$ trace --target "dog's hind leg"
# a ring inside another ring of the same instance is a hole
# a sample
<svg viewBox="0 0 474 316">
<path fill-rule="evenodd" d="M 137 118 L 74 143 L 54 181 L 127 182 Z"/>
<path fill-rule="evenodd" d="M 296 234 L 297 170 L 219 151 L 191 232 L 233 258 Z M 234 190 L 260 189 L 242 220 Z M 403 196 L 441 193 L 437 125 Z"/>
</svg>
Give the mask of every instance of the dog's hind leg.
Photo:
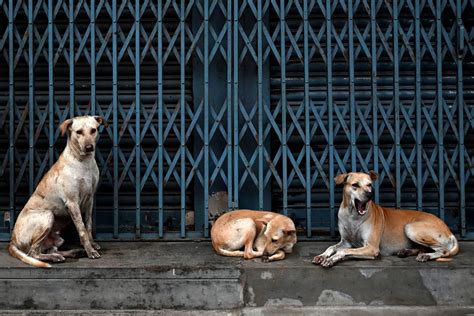
<svg viewBox="0 0 474 316">
<path fill-rule="evenodd" d="M 257 236 L 257 227 L 254 221 L 249 218 L 239 220 L 238 225 L 231 230 L 232 234 L 228 235 L 229 239 L 225 248 L 219 247 L 220 254 L 228 256 L 242 256 L 246 259 L 252 259 L 263 255 L 263 249 L 258 249 L 262 247 L 260 247 Z M 243 247 L 244 249 L 243 251 L 239 250 Z M 257 248 L 257 251 L 254 250 L 254 247 Z"/>
<path fill-rule="evenodd" d="M 404 228 L 406 236 L 412 241 L 416 243 L 429 248 L 435 252 L 425 253 L 418 253 L 416 260 L 420 262 L 424 262 L 429 260 L 433 260 L 450 257 L 454 255 L 458 252 L 458 244 L 456 238 L 449 231 L 447 232 L 430 222 L 419 221 L 408 224 Z"/>
<path fill-rule="evenodd" d="M 65 257 L 61 255 L 58 253 L 53 253 L 43 254 L 39 253 L 41 254 L 29 254 L 34 258 L 42 261 L 49 262 L 56 262 L 56 263 L 65 261 Z"/>
<path fill-rule="evenodd" d="M 261 257 L 263 255 L 265 246 L 262 244 L 260 236 L 258 238 L 257 236 L 258 230 L 257 232 L 257 227 L 254 223 L 246 232 L 245 237 L 244 256 L 245 259 L 252 259 L 257 257 Z M 258 250 L 254 250 L 254 246 L 256 249 Z"/>
<path fill-rule="evenodd" d="M 66 258 L 77 258 L 86 257 L 87 255 L 87 254 L 84 249 L 70 249 L 72 250 L 61 251 L 57 251 L 56 253 Z"/>
<path fill-rule="evenodd" d="M 399 250 L 396 254 L 398 257 L 403 258 L 410 256 L 415 256 L 419 254 L 420 253 L 420 249 L 416 249 L 406 248 L 405 249 Z"/>
<path fill-rule="evenodd" d="M 50 211 L 39 211 L 36 213 L 31 215 L 30 222 L 32 234 L 31 237 L 31 246 L 28 255 L 38 260 L 52 262 L 62 262 L 66 260 L 62 255 L 55 253 L 56 249 L 57 249 L 54 243 L 55 235 L 50 233 L 54 222 L 54 214 Z"/>
</svg>

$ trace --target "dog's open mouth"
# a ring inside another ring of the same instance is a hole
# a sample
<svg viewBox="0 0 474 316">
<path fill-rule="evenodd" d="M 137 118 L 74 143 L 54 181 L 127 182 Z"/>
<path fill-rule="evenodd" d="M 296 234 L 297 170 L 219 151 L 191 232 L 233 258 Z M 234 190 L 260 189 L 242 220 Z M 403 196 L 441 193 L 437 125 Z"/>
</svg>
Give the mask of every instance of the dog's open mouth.
<svg viewBox="0 0 474 316">
<path fill-rule="evenodd" d="M 361 216 L 366 214 L 367 212 L 368 201 L 364 202 L 359 201 L 361 200 L 355 199 L 354 201 L 357 211 Z"/>
</svg>

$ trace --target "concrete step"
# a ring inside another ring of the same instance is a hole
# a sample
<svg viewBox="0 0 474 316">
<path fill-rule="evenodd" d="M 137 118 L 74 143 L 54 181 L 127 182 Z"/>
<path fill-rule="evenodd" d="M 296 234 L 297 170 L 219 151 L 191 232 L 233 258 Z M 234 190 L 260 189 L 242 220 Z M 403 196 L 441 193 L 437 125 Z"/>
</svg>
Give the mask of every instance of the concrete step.
<svg viewBox="0 0 474 316">
<path fill-rule="evenodd" d="M 172 310 L 168 309 L 164 310 L 77 310 L 73 311 L 69 310 L 44 310 L 40 311 L 22 310 L 10 310 L 1 312 L 2 315 L 15 316 L 19 315 L 38 316 L 89 315 L 112 316 L 129 316 L 133 315 L 154 316 L 195 316 L 199 315 L 214 316 L 258 316 L 262 315 L 277 316 L 297 315 L 306 316 L 369 316 L 373 315 L 394 316 L 404 315 L 417 316 L 438 316 L 473 315 L 474 311 L 473 307 L 460 306 L 456 307 L 450 306 L 376 306 L 365 306 L 331 307 L 326 306 L 298 307 L 293 307 L 259 307 L 253 308 L 247 307 L 230 310 Z"/>
<path fill-rule="evenodd" d="M 274 315 L 286 310 L 304 315 L 324 311 L 324 315 L 334 315 L 348 308 L 352 312 L 371 310 L 401 311 L 412 308 L 420 315 L 427 315 L 431 312 L 448 311 L 458 313 L 474 313 L 473 269 L 474 243 L 461 242 L 461 252 L 453 261 L 445 263 L 433 262 L 419 263 L 413 258 L 388 257 L 372 261 L 356 260 L 344 262 L 328 270 L 311 264 L 312 256 L 320 253 L 332 243 L 318 242 L 299 242 L 293 253 L 281 262 L 264 263 L 259 260 L 246 260 L 219 256 L 214 253 L 209 242 L 102 242 L 102 258 L 95 260 L 84 258 L 54 265 L 53 269 L 40 269 L 32 268 L 9 256 L 6 251 L 0 252 L 0 311 L 20 314 L 27 310 L 59 311 L 58 310 L 113 313 L 126 310 L 143 311 L 167 309 L 196 311 L 201 310 L 243 315 L 256 315 L 270 311 Z M 0 242 L 0 248 L 5 249 L 7 244 Z"/>
</svg>

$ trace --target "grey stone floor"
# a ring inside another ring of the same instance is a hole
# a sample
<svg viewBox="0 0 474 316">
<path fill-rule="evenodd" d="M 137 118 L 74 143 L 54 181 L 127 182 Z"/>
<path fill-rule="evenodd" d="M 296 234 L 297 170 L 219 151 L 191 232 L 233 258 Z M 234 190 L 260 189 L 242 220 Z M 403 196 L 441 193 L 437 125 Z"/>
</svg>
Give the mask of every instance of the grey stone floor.
<svg viewBox="0 0 474 316">
<path fill-rule="evenodd" d="M 217 315 L 254 315 L 267 314 L 278 315 L 293 314 L 306 315 L 373 314 L 384 311 L 383 315 L 395 315 L 410 311 L 410 315 L 464 315 L 474 312 L 474 242 L 460 242 L 461 252 L 449 263 L 434 262 L 420 263 L 413 257 L 403 259 L 392 256 L 374 260 L 348 260 L 328 270 L 311 264 L 311 259 L 333 243 L 310 241 L 299 242 L 292 253 L 284 261 L 264 263 L 259 259 L 248 260 L 220 256 L 214 253 L 209 241 L 191 242 L 102 242 L 102 258 L 95 260 L 81 258 L 54 265 L 52 269 L 39 269 L 28 266 L 9 256 L 6 250 L 7 243 L 0 243 L 0 314 L 22 314 L 35 310 L 39 313 L 56 315 L 54 311 L 82 311 L 86 314 L 128 313 L 163 314 L 156 310 L 175 311 L 176 315 L 193 315 L 201 310 L 211 311 Z"/>
</svg>

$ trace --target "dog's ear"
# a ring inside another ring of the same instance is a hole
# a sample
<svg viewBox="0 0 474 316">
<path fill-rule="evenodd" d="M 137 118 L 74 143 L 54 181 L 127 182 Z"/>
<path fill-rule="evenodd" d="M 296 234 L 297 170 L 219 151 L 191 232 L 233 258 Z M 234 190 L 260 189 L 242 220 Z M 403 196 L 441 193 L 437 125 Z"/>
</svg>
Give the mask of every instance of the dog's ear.
<svg viewBox="0 0 474 316">
<path fill-rule="evenodd" d="M 341 174 L 337 175 L 334 179 L 335 180 L 335 184 L 338 185 L 345 183 L 348 177 L 348 174 L 346 173 Z"/>
<path fill-rule="evenodd" d="M 94 118 L 99 124 L 104 125 L 107 129 L 108 125 L 108 124 L 106 120 L 103 116 L 94 116 Z"/>
<path fill-rule="evenodd" d="M 59 128 L 61 133 L 61 136 L 64 136 L 72 124 L 73 123 L 73 119 L 68 119 L 61 124 Z"/>
<path fill-rule="evenodd" d="M 373 181 L 377 180 L 378 176 L 378 175 L 375 171 L 371 170 L 367 173 L 369 175 L 372 181 Z"/>
</svg>

